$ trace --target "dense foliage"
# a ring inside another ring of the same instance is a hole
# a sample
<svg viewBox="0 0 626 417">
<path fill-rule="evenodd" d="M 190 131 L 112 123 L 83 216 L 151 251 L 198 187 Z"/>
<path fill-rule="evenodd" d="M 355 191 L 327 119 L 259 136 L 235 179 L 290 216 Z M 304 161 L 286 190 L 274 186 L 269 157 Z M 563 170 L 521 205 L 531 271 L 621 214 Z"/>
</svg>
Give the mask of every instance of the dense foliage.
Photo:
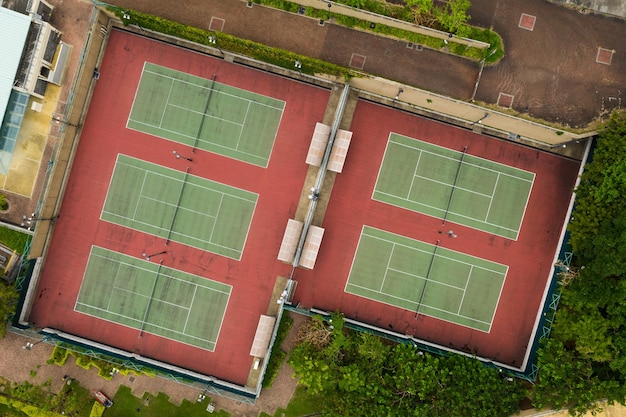
<svg viewBox="0 0 626 417">
<path fill-rule="evenodd" d="M 0 325 L 0 338 L 4 337 L 6 333 L 6 322 L 9 317 L 15 312 L 16 304 L 18 298 L 18 294 L 13 285 L 9 284 L 4 281 L 0 279 L 0 316 L 2 319 L 2 325 Z"/>
<path fill-rule="evenodd" d="M 591 163 L 587 165 L 577 189 L 576 205 L 570 227 L 572 248 L 576 257 L 572 270 L 573 279 L 562 287 L 562 295 L 552 339 L 540 349 L 539 364 L 539 378 L 534 399 L 536 405 L 572 406 L 572 414 L 582 414 L 586 409 L 594 408 L 594 401 L 602 398 L 623 403 L 626 393 L 626 266 L 626 201 L 623 197 L 626 193 L 626 117 L 615 115 L 599 134 Z"/>
<path fill-rule="evenodd" d="M 326 323 L 319 318 L 314 318 L 301 329 L 298 338 L 299 344 L 291 353 L 289 362 L 310 394 L 324 399 L 324 415 L 335 416 L 385 416 L 454 417 L 465 415 L 492 417 L 511 415 L 518 410 L 519 402 L 527 392 L 521 383 L 496 369 L 487 367 L 478 361 L 458 355 L 446 357 L 425 353 L 410 345 L 385 343 L 380 338 L 364 333 L 345 331 L 342 317 L 336 313 L 330 322 Z"/>
</svg>

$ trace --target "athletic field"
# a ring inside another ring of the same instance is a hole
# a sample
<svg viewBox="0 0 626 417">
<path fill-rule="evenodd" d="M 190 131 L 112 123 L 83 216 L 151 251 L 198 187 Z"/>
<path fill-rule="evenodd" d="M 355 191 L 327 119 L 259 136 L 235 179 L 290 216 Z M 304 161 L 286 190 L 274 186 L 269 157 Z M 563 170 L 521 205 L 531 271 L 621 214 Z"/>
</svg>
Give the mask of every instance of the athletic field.
<svg viewBox="0 0 626 417">
<path fill-rule="evenodd" d="M 494 317 L 508 268 L 503 265 L 423 242 L 365 226 L 362 231 L 346 287 L 347 292 L 398 307 L 465 326 L 478 330 L 488 332 Z"/>
<path fill-rule="evenodd" d="M 373 199 L 408 209 L 460 224 L 512 239 L 517 239 L 528 201 L 534 178 L 533 173 L 467 154 L 466 150 L 458 151 L 442 147 L 397 134 L 391 133 L 388 140 L 387 146 L 373 195 Z"/>
<path fill-rule="evenodd" d="M 202 78 L 149 63 L 145 63 L 128 121 L 127 127 L 187 145 L 264 167 L 267 166 L 284 108 L 286 102 L 216 82 L 215 79 Z"/>
<path fill-rule="evenodd" d="M 258 197 L 256 194 L 181 172 L 123 155 L 118 155 L 103 210 L 101 215 L 101 219 L 140 231 L 235 259 L 240 260 Z"/>
<path fill-rule="evenodd" d="M 138 337 L 147 332 L 212 351 L 215 347 L 230 295 L 232 287 L 206 278 L 192 275 L 148 261 L 135 258 L 98 247 L 92 247 L 76 305 L 74 310 L 139 330 Z"/>
</svg>

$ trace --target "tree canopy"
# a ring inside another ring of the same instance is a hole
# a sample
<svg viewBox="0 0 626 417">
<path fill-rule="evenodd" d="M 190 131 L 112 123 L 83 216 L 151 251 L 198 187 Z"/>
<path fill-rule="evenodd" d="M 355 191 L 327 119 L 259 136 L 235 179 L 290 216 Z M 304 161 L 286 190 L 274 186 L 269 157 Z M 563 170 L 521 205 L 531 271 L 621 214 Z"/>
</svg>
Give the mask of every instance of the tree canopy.
<svg viewBox="0 0 626 417">
<path fill-rule="evenodd" d="M 324 401 L 324 415 L 359 416 L 438 417 L 466 415 L 491 417 L 508 416 L 517 412 L 520 400 L 527 394 L 523 384 L 495 368 L 487 367 L 477 360 L 459 355 L 441 356 L 421 352 L 414 346 L 387 342 L 371 334 L 344 331 L 342 316 L 335 314 L 330 322 L 325 323 L 319 318 L 314 318 L 300 331 L 298 346 L 292 351 L 289 362 L 310 394 L 320 396 Z"/>
<path fill-rule="evenodd" d="M 591 161 L 586 167 L 576 191 L 576 203 L 569 229 L 571 236 L 570 242 L 575 256 L 575 278 L 562 287 L 562 295 L 551 340 L 539 350 L 539 378 L 534 397 L 537 406 L 551 404 L 558 407 L 570 405 L 572 414 L 582 415 L 585 410 L 594 407 L 593 401 L 602 398 L 623 403 L 626 393 L 626 301 L 626 201 L 623 197 L 626 193 L 626 117 L 615 115 L 599 133 Z"/>
</svg>

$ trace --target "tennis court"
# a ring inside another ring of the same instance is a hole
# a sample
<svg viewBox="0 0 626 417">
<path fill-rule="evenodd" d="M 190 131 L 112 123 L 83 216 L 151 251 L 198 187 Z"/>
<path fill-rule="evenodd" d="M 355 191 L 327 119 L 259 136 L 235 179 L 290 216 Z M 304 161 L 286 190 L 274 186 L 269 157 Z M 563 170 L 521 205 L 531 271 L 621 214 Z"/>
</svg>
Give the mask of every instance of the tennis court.
<svg viewBox="0 0 626 417">
<path fill-rule="evenodd" d="M 238 260 L 241 258 L 258 198 L 257 194 L 212 181 L 124 155 L 119 154 L 115 166 L 100 219 L 143 232 Z"/>
<path fill-rule="evenodd" d="M 215 348 L 229 299 L 232 287 L 203 277 L 193 275 L 166 267 L 159 263 L 155 263 L 131 257 L 96 246 L 92 246 L 87 266 L 75 306 L 76 311 L 136 329 L 140 338 L 144 332 L 150 333 L 191 345 L 213 351 Z"/>
<path fill-rule="evenodd" d="M 485 332 L 489 332 L 508 270 L 507 266 L 447 249 L 364 225 L 345 290 L 349 293 L 468 327 Z"/>
<path fill-rule="evenodd" d="M 376 200 L 460 224 L 515 240 L 517 239 L 534 181 L 534 173 L 501 164 L 468 154 L 467 149 L 460 151 L 449 149 L 397 134 L 391 132 L 372 198 Z"/>
<path fill-rule="evenodd" d="M 146 62 L 141 77 L 127 124 L 129 128 L 187 145 L 263 167 L 267 167 L 285 105 L 283 101 L 220 83 L 212 79 L 206 79 Z"/>
</svg>

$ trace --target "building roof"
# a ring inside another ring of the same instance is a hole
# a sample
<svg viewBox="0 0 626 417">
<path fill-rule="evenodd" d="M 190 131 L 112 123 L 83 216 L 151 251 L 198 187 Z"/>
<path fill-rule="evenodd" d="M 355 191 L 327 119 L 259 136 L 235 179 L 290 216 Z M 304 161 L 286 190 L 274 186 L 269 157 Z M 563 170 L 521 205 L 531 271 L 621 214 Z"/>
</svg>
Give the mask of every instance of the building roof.
<svg viewBox="0 0 626 417">
<path fill-rule="evenodd" d="M 2 58 L 0 61 L 0 121 L 4 116 L 19 65 L 31 21 L 30 17 L 0 6 L 0 55 Z"/>
</svg>

